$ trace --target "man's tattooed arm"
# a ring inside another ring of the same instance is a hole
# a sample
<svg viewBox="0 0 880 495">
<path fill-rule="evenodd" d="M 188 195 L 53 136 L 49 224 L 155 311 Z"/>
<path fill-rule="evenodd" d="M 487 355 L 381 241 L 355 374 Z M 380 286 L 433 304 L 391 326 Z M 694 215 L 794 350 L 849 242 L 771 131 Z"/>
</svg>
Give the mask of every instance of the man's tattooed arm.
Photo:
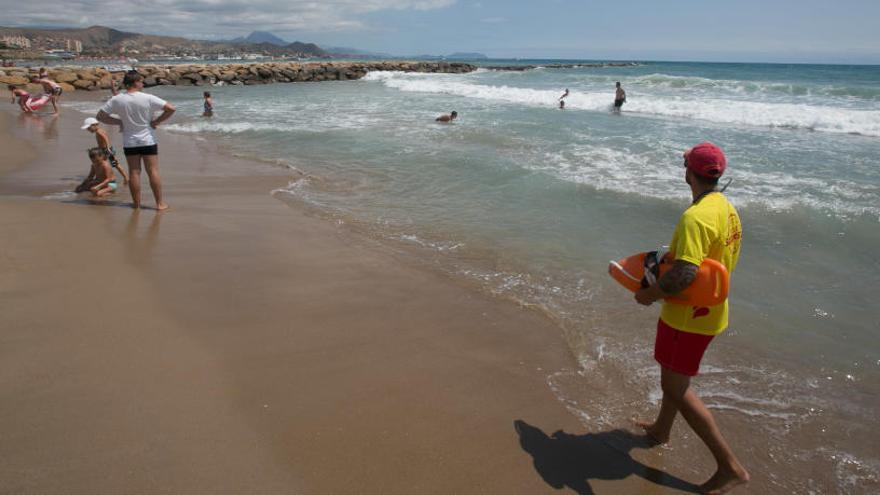
<svg viewBox="0 0 880 495">
<path fill-rule="evenodd" d="M 686 289 L 695 279 L 698 271 L 698 266 L 683 260 L 676 260 L 671 269 L 657 282 L 660 288 L 666 295 L 674 295 Z"/>
</svg>

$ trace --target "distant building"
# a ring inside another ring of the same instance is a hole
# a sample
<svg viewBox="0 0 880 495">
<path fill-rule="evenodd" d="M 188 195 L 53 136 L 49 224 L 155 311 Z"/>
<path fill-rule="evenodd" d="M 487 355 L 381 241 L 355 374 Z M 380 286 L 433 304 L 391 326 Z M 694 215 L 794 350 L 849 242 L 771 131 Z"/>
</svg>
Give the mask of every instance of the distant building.
<svg viewBox="0 0 880 495">
<path fill-rule="evenodd" d="M 66 50 L 69 52 L 78 53 L 82 53 L 82 42 L 78 40 L 74 40 L 66 39 Z"/>
<path fill-rule="evenodd" d="M 31 49 L 31 42 L 28 38 L 21 36 L 3 36 L 0 40 L 1 41 L 8 46 L 13 47 L 17 47 L 27 49 Z"/>
</svg>

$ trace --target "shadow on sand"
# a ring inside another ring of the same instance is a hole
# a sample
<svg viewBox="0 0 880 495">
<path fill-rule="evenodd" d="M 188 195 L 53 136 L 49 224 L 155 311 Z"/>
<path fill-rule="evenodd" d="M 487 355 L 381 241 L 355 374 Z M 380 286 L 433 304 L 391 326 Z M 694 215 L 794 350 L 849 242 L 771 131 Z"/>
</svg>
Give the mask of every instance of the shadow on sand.
<svg viewBox="0 0 880 495">
<path fill-rule="evenodd" d="M 633 459 L 628 453 L 635 448 L 649 448 L 655 445 L 647 437 L 622 430 L 617 430 L 579 435 L 569 434 L 560 430 L 549 436 L 540 429 L 521 420 L 516 420 L 513 425 L 519 435 L 522 448 L 532 456 L 535 469 L 547 484 L 557 489 L 569 488 L 581 495 L 594 494 L 589 483 L 590 479 L 619 480 L 635 475 L 656 484 L 692 493 L 699 493 L 699 487 L 662 471 L 646 466 Z"/>
</svg>

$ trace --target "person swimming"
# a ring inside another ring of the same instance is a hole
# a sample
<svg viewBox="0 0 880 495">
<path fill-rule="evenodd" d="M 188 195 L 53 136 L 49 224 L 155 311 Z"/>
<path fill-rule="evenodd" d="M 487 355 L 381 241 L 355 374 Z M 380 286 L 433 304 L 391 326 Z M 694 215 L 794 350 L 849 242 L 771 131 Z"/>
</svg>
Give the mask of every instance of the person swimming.
<svg viewBox="0 0 880 495">
<path fill-rule="evenodd" d="M 450 114 L 446 115 L 445 114 L 440 116 L 435 119 L 435 122 L 448 123 L 449 123 L 456 119 L 458 115 L 457 111 L 452 111 Z"/>
</svg>

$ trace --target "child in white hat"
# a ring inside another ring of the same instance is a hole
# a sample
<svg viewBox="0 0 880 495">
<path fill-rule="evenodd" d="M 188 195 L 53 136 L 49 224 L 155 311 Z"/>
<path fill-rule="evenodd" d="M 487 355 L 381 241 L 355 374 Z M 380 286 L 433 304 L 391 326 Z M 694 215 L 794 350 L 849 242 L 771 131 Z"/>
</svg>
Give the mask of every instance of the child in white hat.
<svg viewBox="0 0 880 495">
<path fill-rule="evenodd" d="M 120 165 L 115 155 L 115 151 L 110 143 L 108 133 L 100 126 L 100 122 L 96 119 L 91 117 L 85 119 L 83 124 L 82 129 L 94 133 L 97 141 L 97 147 L 104 151 L 106 157 L 114 170 L 119 172 L 123 179 L 123 185 L 127 185 L 129 180 L 127 174 Z"/>
</svg>

